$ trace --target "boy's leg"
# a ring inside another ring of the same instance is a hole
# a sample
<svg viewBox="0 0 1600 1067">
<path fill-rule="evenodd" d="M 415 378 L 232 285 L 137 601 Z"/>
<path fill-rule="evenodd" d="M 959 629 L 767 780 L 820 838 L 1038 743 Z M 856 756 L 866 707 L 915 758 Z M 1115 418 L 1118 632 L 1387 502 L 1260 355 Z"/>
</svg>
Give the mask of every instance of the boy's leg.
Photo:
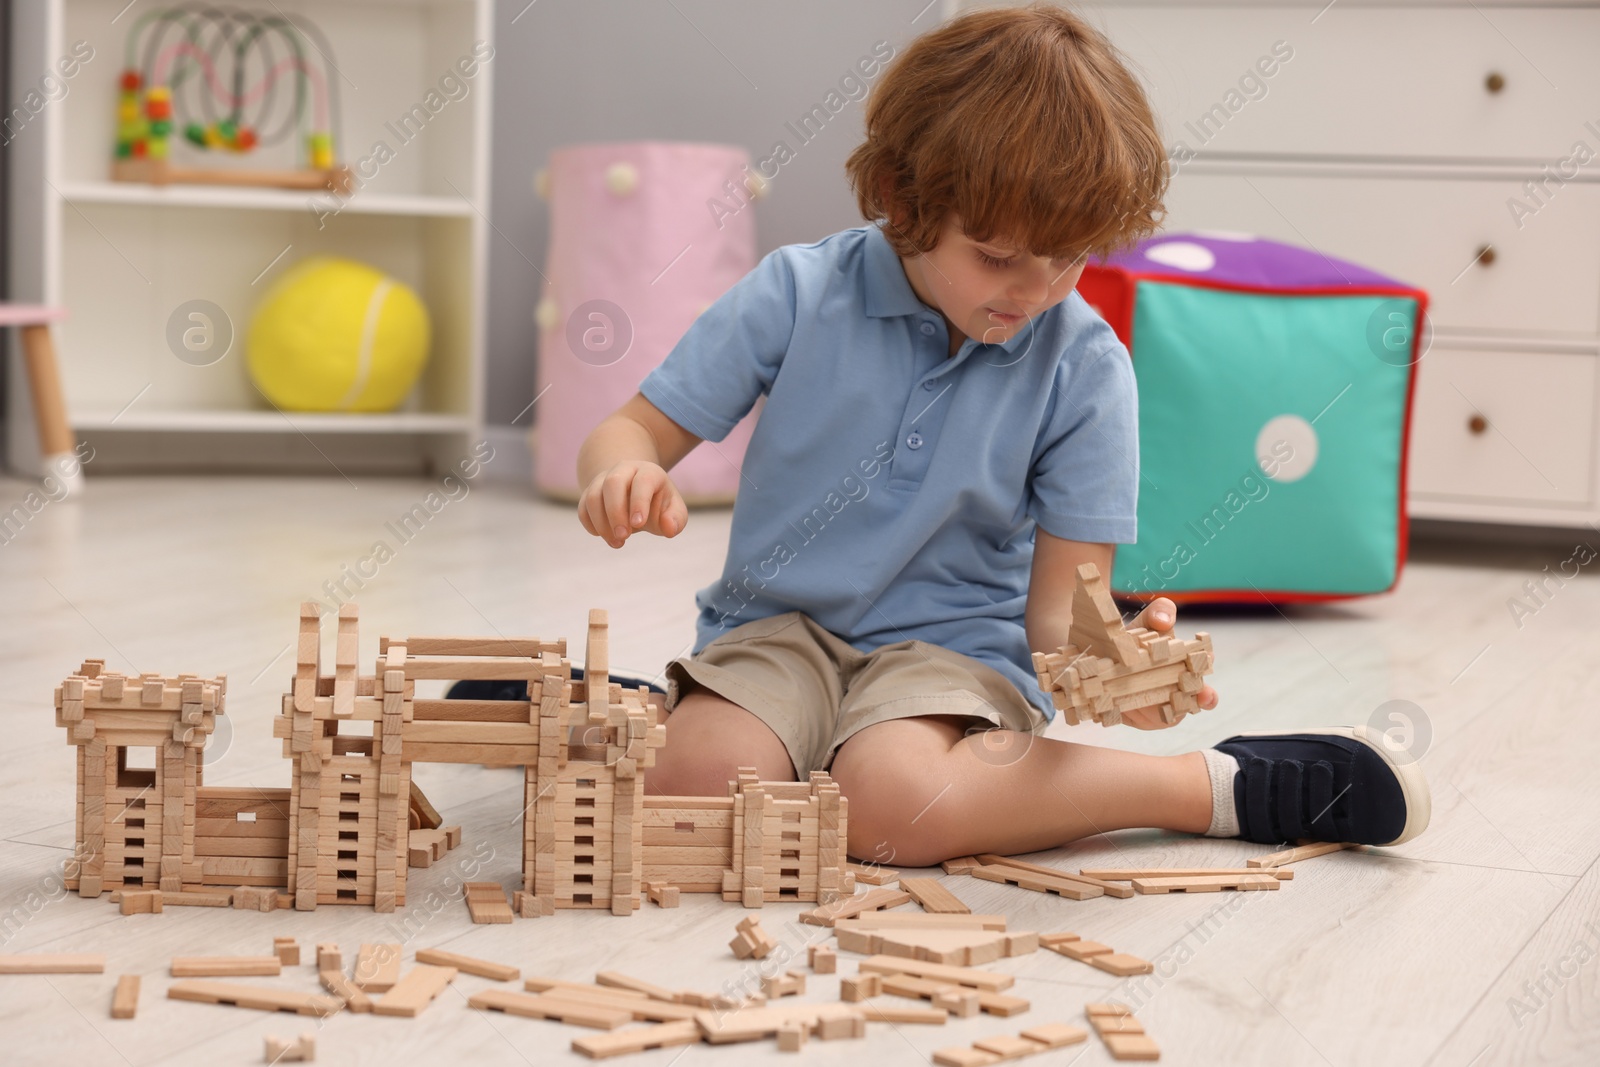
<svg viewBox="0 0 1600 1067">
<path fill-rule="evenodd" d="M 830 772 L 849 800 L 849 852 L 862 860 L 925 867 L 952 857 L 983 852 L 1016 854 L 1042 850 L 1105 831 L 1145 826 L 1204 834 L 1212 817 L 1211 785 L 1205 759 L 1199 752 L 1165 758 L 1061 741 L 1022 731 L 991 728 L 978 720 L 951 716 L 918 716 L 879 722 L 855 733 L 839 747 Z"/>
<path fill-rule="evenodd" d="M 726 796 L 728 782 L 737 778 L 738 768 L 753 766 L 763 781 L 793 781 L 797 778 L 784 742 L 761 719 L 733 702 L 691 682 L 667 718 L 668 744 L 656 752 L 655 763 L 644 775 L 646 793 L 685 796 Z"/>
</svg>

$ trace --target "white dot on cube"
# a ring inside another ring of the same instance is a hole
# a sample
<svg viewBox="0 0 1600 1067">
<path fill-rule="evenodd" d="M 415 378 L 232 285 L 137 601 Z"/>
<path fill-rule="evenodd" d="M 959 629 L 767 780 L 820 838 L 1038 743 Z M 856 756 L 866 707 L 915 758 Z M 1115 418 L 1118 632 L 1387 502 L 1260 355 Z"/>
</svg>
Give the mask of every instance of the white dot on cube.
<svg viewBox="0 0 1600 1067">
<path fill-rule="evenodd" d="M 1144 257 L 1154 262 L 1177 269 L 1192 272 L 1202 272 L 1210 270 L 1215 264 L 1215 256 L 1210 250 L 1201 245 L 1191 242 L 1174 240 L 1151 245 L 1142 250 Z"/>
<path fill-rule="evenodd" d="M 625 196 L 630 194 L 637 188 L 639 181 L 639 173 L 636 167 L 629 163 L 622 162 L 611 165 L 606 172 L 606 178 L 607 186 L 614 195 Z"/>
<path fill-rule="evenodd" d="M 1263 426 L 1256 439 L 1256 453 L 1258 464 L 1265 475 L 1272 480 L 1285 483 L 1299 480 L 1309 473 L 1314 466 L 1318 456 L 1318 436 L 1313 426 L 1299 415 L 1285 414 L 1271 419 Z"/>
</svg>

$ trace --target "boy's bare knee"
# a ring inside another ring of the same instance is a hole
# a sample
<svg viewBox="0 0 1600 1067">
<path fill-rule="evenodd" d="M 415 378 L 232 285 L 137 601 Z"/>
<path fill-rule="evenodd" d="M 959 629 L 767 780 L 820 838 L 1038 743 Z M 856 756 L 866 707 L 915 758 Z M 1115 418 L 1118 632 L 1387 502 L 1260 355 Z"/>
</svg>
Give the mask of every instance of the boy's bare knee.
<svg viewBox="0 0 1600 1067">
<path fill-rule="evenodd" d="M 736 779 L 740 767 L 754 767 L 763 781 L 795 781 L 794 768 L 783 742 L 765 723 L 742 707 L 698 687 L 683 696 L 666 720 L 666 745 L 655 754 L 655 764 L 645 775 L 646 794 L 688 796 L 726 796 L 729 782 Z"/>
<path fill-rule="evenodd" d="M 950 833 L 960 817 L 948 795 L 950 783 L 941 779 L 944 755 L 948 754 L 951 739 L 943 729 L 935 735 L 905 719 L 871 726 L 841 747 L 830 772 L 848 801 L 849 852 L 861 861 L 910 866 L 928 866 L 950 857 Z"/>
</svg>

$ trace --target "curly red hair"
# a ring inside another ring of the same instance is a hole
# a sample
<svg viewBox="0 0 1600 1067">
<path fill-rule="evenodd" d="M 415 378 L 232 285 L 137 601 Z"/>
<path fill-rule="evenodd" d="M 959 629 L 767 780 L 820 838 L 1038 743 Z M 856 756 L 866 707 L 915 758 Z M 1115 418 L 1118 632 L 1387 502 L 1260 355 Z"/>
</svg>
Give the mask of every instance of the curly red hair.
<svg viewBox="0 0 1600 1067">
<path fill-rule="evenodd" d="M 1038 3 L 1032 7 L 985 9 L 963 15 L 913 41 L 875 84 L 866 111 L 866 139 L 849 157 L 845 169 L 865 219 L 886 219 L 885 235 L 900 256 L 932 251 L 948 216 L 957 215 L 966 234 L 977 241 L 1007 241 L 1032 254 L 1074 260 L 1085 254 L 1102 258 L 1157 231 L 1165 212 L 1163 201 L 1170 175 L 1164 148 L 1143 89 L 1114 45 L 1081 18 L 1058 7 Z"/>
</svg>

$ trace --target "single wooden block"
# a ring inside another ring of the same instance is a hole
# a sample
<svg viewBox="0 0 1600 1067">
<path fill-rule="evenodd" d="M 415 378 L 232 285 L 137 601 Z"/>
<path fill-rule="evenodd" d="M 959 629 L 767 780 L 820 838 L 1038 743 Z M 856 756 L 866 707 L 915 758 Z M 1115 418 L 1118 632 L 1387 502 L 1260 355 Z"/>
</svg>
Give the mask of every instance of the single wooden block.
<svg viewBox="0 0 1600 1067">
<path fill-rule="evenodd" d="M 461 972 L 498 981 L 510 981 L 521 977 L 519 968 L 459 954 L 436 948 L 426 948 L 415 951 L 415 959 L 419 963 L 448 967 L 452 967 Z"/>
<path fill-rule="evenodd" d="M 980 854 L 977 858 L 982 864 L 1009 868 L 1053 879 L 1062 879 L 1087 885 L 1100 889 L 1104 894 L 1124 899 L 1131 898 L 1134 894 L 1130 887 L 1107 881 L 995 854 Z"/>
<path fill-rule="evenodd" d="M 1120 1061 L 1155 1061 L 1160 1059 L 1159 1046 L 1146 1034 L 1105 1034 L 1102 1038 L 1113 1058 Z"/>
<path fill-rule="evenodd" d="M 1085 1005 L 1085 1014 L 1091 1018 L 1098 1016 L 1125 1016 L 1133 1014 L 1131 1009 L 1126 1005 L 1119 1002 L 1091 1002 Z"/>
<path fill-rule="evenodd" d="M 973 1047 L 999 1056 L 1001 1060 L 1020 1059 L 1046 1050 L 1044 1045 L 1019 1036 L 1005 1035 L 997 1035 L 992 1037 L 983 1038 L 973 1042 Z"/>
<path fill-rule="evenodd" d="M 311 1033 L 303 1033 L 293 1040 L 267 1035 L 264 1040 L 264 1055 L 266 1064 L 274 1064 L 284 1062 L 311 1062 L 315 1060 L 315 1035 Z"/>
<path fill-rule="evenodd" d="M 876 865 L 864 865 L 851 862 L 845 864 L 847 870 L 854 873 L 858 882 L 876 886 L 882 886 L 901 880 L 900 872 Z"/>
<path fill-rule="evenodd" d="M 601 986 L 636 994 L 665 1002 L 674 1003 L 680 1002 L 680 995 L 672 991 L 649 982 L 613 971 L 601 971 L 596 974 L 596 984 Z"/>
<path fill-rule="evenodd" d="M 1276 890 L 1280 889 L 1280 880 L 1269 874 L 1257 873 L 1240 875 L 1220 875 L 1144 878 L 1133 879 L 1131 884 L 1138 893 L 1147 894 L 1191 893 L 1218 892 L 1225 889 L 1245 891 Z"/>
<path fill-rule="evenodd" d="M 319 943 L 316 947 L 316 965 L 319 972 L 331 970 L 336 971 L 343 971 L 342 953 L 338 945 L 334 943 Z"/>
<path fill-rule="evenodd" d="M 1108 881 L 1129 881 L 1153 878 L 1269 874 L 1281 880 L 1292 880 L 1294 876 L 1293 868 L 1121 868 L 1117 869 L 1083 869 L 1080 875 Z"/>
<path fill-rule="evenodd" d="M 283 966 L 296 966 L 300 964 L 301 955 L 299 946 L 295 939 L 287 937 L 276 937 L 274 941 L 274 951 Z"/>
<path fill-rule="evenodd" d="M 514 917 L 504 890 L 498 882 L 469 882 L 464 885 L 465 897 L 471 920 L 474 924 L 511 923 Z"/>
<path fill-rule="evenodd" d="M 1141 958 L 1123 953 L 1106 953 L 1093 955 L 1086 960 L 1090 965 L 1117 976 L 1124 977 L 1153 972 L 1153 964 Z"/>
<path fill-rule="evenodd" d="M 1359 849 L 1361 845 L 1354 843 L 1314 843 L 1300 846 L 1268 855 L 1247 860 L 1245 865 L 1250 868 L 1271 868 L 1348 849 Z"/>
<path fill-rule="evenodd" d="M 146 914 L 158 914 L 163 912 L 163 893 L 158 890 L 135 890 L 125 889 L 121 891 L 119 904 L 121 915 Z"/>
<path fill-rule="evenodd" d="M 172 977 L 189 977 L 202 978 L 236 976 L 275 976 L 281 974 L 282 962 L 277 955 L 250 957 L 176 957 L 171 960 L 169 969 Z"/>
<path fill-rule="evenodd" d="M 859 895 L 845 898 L 833 903 L 800 914 L 801 922 L 814 925 L 831 926 L 839 919 L 856 917 L 864 912 L 896 907 L 911 901 L 910 894 L 903 891 L 876 888 Z"/>
<path fill-rule="evenodd" d="M 600 1059 L 654 1049 L 699 1043 L 703 1038 L 697 1023 L 691 1019 L 662 1023 L 641 1028 L 631 1028 L 610 1033 L 590 1035 L 573 1039 L 571 1048 L 593 1059 Z"/>
<path fill-rule="evenodd" d="M 805 976 L 803 972 L 791 971 L 783 975 L 762 976 L 761 981 L 762 992 L 768 999 L 775 999 L 787 996 L 804 994 L 805 990 Z"/>
<path fill-rule="evenodd" d="M 802 1049 L 809 1034 L 809 1028 L 803 1021 L 793 1020 L 780 1025 L 776 1034 L 779 1051 L 797 1052 Z"/>
<path fill-rule="evenodd" d="M 432 850 L 424 845 L 412 845 L 407 848 L 408 866 L 415 868 L 426 868 L 432 865 L 433 859 Z"/>
<path fill-rule="evenodd" d="M 961 1018 L 975 1017 L 981 1009 L 980 998 L 977 992 L 965 989 L 956 989 L 934 994 L 932 1001 L 933 1006 Z"/>
<path fill-rule="evenodd" d="M 1088 1015 L 1091 1024 L 1102 1037 L 1108 1034 L 1118 1033 L 1125 1034 L 1136 1034 L 1145 1033 L 1142 1024 L 1132 1013 L 1121 1014 Z"/>
<path fill-rule="evenodd" d="M 359 948 L 354 967 L 353 982 L 356 987 L 367 993 L 383 993 L 391 989 L 399 979 L 402 951 L 402 945 L 391 943 L 364 943 Z"/>
<path fill-rule="evenodd" d="M 457 972 L 454 967 L 418 964 L 400 978 L 384 996 L 373 1005 L 374 1014 L 416 1018 L 454 978 Z"/>
<path fill-rule="evenodd" d="M 344 1008 L 344 1003 L 337 998 L 270 987 L 251 986 L 212 980 L 189 980 L 172 983 L 168 988 L 168 998 L 242 1007 L 268 1011 L 286 1011 L 325 1017 L 333 1015 Z"/>
<path fill-rule="evenodd" d="M 1045 1023 L 1023 1030 L 1020 1036 L 1044 1045 L 1050 1050 L 1082 1042 L 1087 1039 L 1087 1031 L 1083 1028 L 1063 1023 Z"/>
<path fill-rule="evenodd" d="M 1046 943 L 1042 937 L 1041 942 L 1045 948 L 1081 962 L 1086 962 L 1095 955 L 1109 954 L 1114 951 L 1107 945 L 1074 937 L 1069 940 L 1053 940 Z"/>
<path fill-rule="evenodd" d="M 899 879 L 900 888 L 908 893 L 926 912 L 944 914 L 969 914 L 971 909 L 935 878 L 927 877 L 915 877 Z"/>
<path fill-rule="evenodd" d="M 372 1011 L 373 1005 L 372 999 L 339 970 L 320 970 L 319 981 L 328 992 L 342 1001 L 351 1013 L 367 1013 Z"/>
<path fill-rule="evenodd" d="M 906 974 L 996 992 L 1009 988 L 1015 983 L 1014 976 L 968 968 L 937 964 L 883 955 L 877 955 L 861 961 L 859 967 L 862 972 L 885 974 Z"/>
<path fill-rule="evenodd" d="M 838 957 L 834 950 L 827 945 L 808 945 L 808 962 L 814 973 L 823 974 L 836 973 Z"/>
<path fill-rule="evenodd" d="M 869 1022 L 884 1022 L 894 1024 L 906 1023 L 911 1024 L 942 1025 L 946 1023 L 949 1017 L 949 1013 L 937 1007 L 897 1006 L 879 1001 L 868 1001 L 862 1002 L 861 1009 Z"/>
<path fill-rule="evenodd" d="M 114 993 L 111 1010 L 111 1019 L 133 1019 L 136 1014 L 141 982 L 140 975 L 124 975 L 119 977 Z"/>
<path fill-rule="evenodd" d="M 985 880 L 1014 886 L 1033 891 L 1053 894 L 1074 900 L 1086 900 L 1104 895 L 1104 890 L 1079 880 L 1063 877 L 1047 876 L 1024 871 L 1008 866 L 995 865 L 978 867 L 966 872 L 972 876 Z"/>
<path fill-rule="evenodd" d="M 1002 1056 L 971 1046 L 954 1046 L 936 1050 L 932 1055 L 932 1062 L 940 1067 L 985 1067 L 1002 1062 Z"/>
<path fill-rule="evenodd" d="M 594 1029 L 615 1030 L 632 1021 L 634 1016 L 630 1011 L 550 994 L 531 995 L 504 990 L 490 989 L 475 994 L 467 1000 L 469 1007 L 481 1010 L 494 1010 L 530 1018 L 549 1019 Z"/>
<path fill-rule="evenodd" d="M 852 977 L 845 977 L 840 980 L 840 997 L 843 1002 L 858 1002 L 881 995 L 883 991 L 883 980 L 881 974 L 868 973 Z"/>
<path fill-rule="evenodd" d="M 730 948 L 738 959 L 756 958 L 764 958 L 777 946 L 777 942 L 761 928 L 757 917 L 751 916 L 737 924 L 735 937 L 730 942 Z"/>
</svg>

